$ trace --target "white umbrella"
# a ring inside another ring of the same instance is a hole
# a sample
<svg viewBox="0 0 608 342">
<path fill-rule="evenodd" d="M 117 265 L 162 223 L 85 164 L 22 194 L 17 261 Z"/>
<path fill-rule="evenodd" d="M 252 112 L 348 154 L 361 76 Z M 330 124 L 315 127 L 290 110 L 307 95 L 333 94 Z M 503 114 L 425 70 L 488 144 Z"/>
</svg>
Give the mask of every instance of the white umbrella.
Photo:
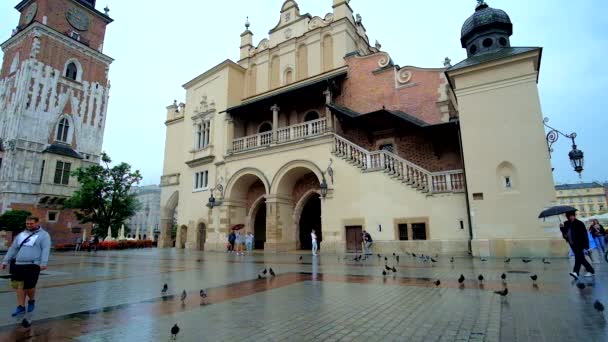
<svg viewBox="0 0 608 342">
<path fill-rule="evenodd" d="M 154 241 L 153 240 L 153 227 L 151 226 L 149 227 L 148 236 L 148 240 Z"/>
<path fill-rule="evenodd" d="M 86 232 L 86 228 L 83 228 L 82 240 L 83 242 L 87 241 L 86 238 L 87 240 Z"/>
<path fill-rule="evenodd" d="M 113 239 L 112 238 L 111 229 L 111 227 L 108 227 L 108 231 L 106 239 L 109 240 Z"/>
<path fill-rule="evenodd" d="M 140 240 L 139 236 L 140 234 L 140 230 L 139 225 L 136 229 L 135 240 Z"/>
<path fill-rule="evenodd" d="M 125 231 L 124 229 L 124 225 L 125 224 L 121 225 L 120 233 L 120 237 L 119 240 L 124 240 L 125 238 L 125 234 L 124 236 Z"/>
</svg>

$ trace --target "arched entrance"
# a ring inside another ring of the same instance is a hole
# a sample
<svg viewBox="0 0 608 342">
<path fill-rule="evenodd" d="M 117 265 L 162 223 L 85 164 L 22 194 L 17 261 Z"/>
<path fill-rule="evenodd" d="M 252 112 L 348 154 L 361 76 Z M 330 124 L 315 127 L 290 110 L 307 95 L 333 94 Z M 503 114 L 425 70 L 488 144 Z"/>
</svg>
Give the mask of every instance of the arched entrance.
<svg viewBox="0 0 608 342">
<path fill-rule="evenodd" d="M 161 227 L 160 236 L 155 235 L 155 240 L 158 240 L 158 247 L 165 248 L 172 247 L 174 246 L 174 242 L 172 234 L 173 228 L 176 223 L 177 208 L 179 200 L 179 193 L 176 191 L 174 191 L 161 209 Z"/>
<path fill-rule="evenodd" d="M 299 249 L 304 250 L 312 250 L 311 233 L 313 229 L 315 230 L 317 237 L 319 249 L 321 248 L 321 243 L 323 239 L 322 235 L 321 214 L 321 204 L 320 195 L 315 192 L 306 198 L 302 198 L 304 202 L 298 223 Z"/>
<path fill-rule="evenodd" d="M 253 227 L 254 240 L 254 244 L 253 248 L 257 250 L 263 250 L 266 239 L 266 204 L 265 199 L 262 199 L 258 205 L 254 212 Z"/>
<path fill-rule="evenodd" d="M 204 249 L 205 244 L 206 240 L 206 225 L 203 223 L 199 223 L 197 228 L 198 232 L 198 238 L 197 245 L 198 243 L 197 249 L 201 251 L 205 250 Z"/>
<path fill-rule="evenodd" d="M 187 241 L 187 230 L 188 230 L 187 226 L 183 225 L 180 227 L 179 236 L 179 243 L 176 247 L 184 249 Z"/>
</svg>

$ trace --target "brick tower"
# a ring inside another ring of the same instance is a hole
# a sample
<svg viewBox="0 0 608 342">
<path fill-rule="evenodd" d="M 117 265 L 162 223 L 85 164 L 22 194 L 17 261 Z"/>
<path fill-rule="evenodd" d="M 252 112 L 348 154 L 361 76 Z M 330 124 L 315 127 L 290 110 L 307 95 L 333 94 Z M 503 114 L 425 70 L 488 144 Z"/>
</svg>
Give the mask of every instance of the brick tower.
<svg viewBox="0 0 608 342">
<path fill-rule="evenodd" d="M 109 66 L 113 60 L 102 52 L 106 27 L 113 20 L 108 16 L 109 8 L 103 13 L 95 9 L 95 0 L 23 0 L 15 8 L 21 13 L 19 22 L 9 39 L 0 45 L 4 54 L 0 75 L 0 213 L 13 209 L 27 210 L 40 218 L 43 226 L 51 233 L 54 244 L 72 242 L 88 227 L 79 224 L 70 210 L 63 210 L 62 205 L 78 186 L 77 181 L 69 173 L 75 169 L 99 162 L 101 153 L 110 85 L 108 78 Z"/>
</svg>

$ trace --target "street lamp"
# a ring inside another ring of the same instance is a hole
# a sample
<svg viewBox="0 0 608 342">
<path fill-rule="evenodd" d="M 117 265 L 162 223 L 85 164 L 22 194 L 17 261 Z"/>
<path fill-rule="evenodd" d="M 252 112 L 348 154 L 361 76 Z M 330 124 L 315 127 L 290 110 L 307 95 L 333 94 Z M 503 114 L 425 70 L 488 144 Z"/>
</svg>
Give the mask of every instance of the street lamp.
<svg viewBox="0 0 608 342">
<path fill-rule="evenodd" d="M 326 182 L 325 177 L 323 177 L 322 183 L 321 181 L 319 188 L 320 186 L 320 193 L 322 198 L 325 198 L 327 195 L 328 190 L 328 186 Z"/>
<path fill-rule="evenodd" d="M 564 137 L 572 140 L 572 149 L 568 154 L 571 164 L 574 169 L 574 171 L 578 173 L 580 178 L 583 170 L 584 162 L 584 153 L 578 149 L 575 140 L 577 133 L 566 134 L 548 125 L 549 118 L 544 118 L 543 123 L 546 127 L 550 129 L 546 136 L 550 156 L 553 151 L 552 145 L 558 140 L 560 135 Z"/>
</svg>

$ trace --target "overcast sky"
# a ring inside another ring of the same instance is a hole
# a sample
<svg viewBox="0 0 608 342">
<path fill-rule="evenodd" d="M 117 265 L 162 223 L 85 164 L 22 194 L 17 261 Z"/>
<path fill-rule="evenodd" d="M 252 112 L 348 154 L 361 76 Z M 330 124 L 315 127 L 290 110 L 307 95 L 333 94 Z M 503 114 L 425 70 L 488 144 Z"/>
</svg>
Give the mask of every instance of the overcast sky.
<svg viewBox="0 0 608 342">
<path fill-rule="evenodd" d="M 106 36 L 104 52 L 115 59 L 110 70 L 112 87 L 103 149 L 116 161 L 127 161 L 144 175 L 143 185 L 158 184 L 162 172 L 165 132 L 165 109 L 173 100 L 184 101 L 185 93 L 181 85 L 227 58 L 237 61 L 239 56 L 240 35 L 244 29 L 245 16 L 249 16 L 255 44 L 267 36 L 269 30 L 276 25 L 283 0 L 227 0 L 221 1 L 199 0 L 147 1 L 101 0 L 96 4 L 99 11 L 107 4 L 115 22 L 109 25 Z M 586 153 L 583 181 L 608 180 L 608 151 L 607 147 L 608 114 L 605 100 L 608 87 L 606 68 L 608 57 L 608 22 L 605 18 L 608 8 L 606 0 L 487 0 L 490 6 L 506 10 L 514 24 L 513 46 L 544 46 L 539 87 L 544 116 L 550 117 L 550 124 L 568 133 L 577 131 L 579 148 Z M 476 2 L 472 0 L 444 0 L 424 1 L 402 0 L 351 0 L 351 6 L 356 13 L 360 13 L 372 44 L 377 39 L 396 64 L 439 68 L 447 55 L 455 63 L 465 58 L 465 51 L 459 46 L 461 24 L 473 13 Z M 552 159 L 555 182 L 580 182 L 569 163 L 567 154 L 572 146 L 562 137 L 556 144 Z M 2 0 L 0 4 L 0 41 L 6 41 L 18 21 L 17 0 Z M 322 16 L 332 11 L 332 0 L 299 0 L 301 13 Z"/>
</svg>

